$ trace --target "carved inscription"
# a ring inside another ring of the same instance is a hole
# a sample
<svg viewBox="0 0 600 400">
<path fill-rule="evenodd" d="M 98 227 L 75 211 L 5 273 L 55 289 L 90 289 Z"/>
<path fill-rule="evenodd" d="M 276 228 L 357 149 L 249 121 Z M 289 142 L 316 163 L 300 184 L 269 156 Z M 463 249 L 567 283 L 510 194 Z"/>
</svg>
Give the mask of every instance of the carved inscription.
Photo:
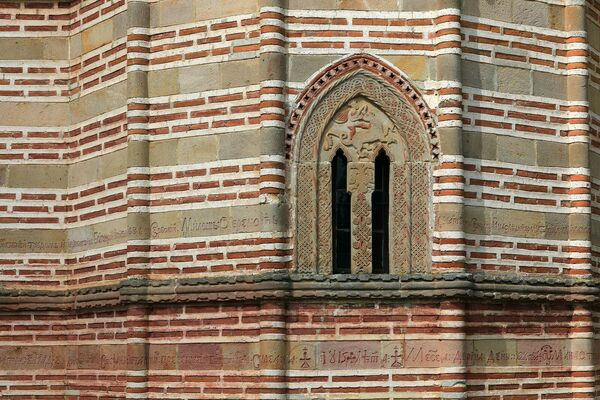
<svg viewBox="0 0 600 400">
<path fill-rule="evenodd" d="M 578 339 L 499 339 L 457 340 L 412 340 L 312 341 L 287 343 L 287 351 L 277 351 L 285 348 L 285 343 L 280 346 L 261 346 L 260 342 L 218 343 L 189 343 L 162 345 L 150 345 L 146 355 L 128 353 L 128 345 L 38 346 L 0 346 L 0 368 L 5 371 L 84 369 L 97 369 L 107 371 L 120 371 L 146 365 L 146 356 L 150 370 L 169 370 L 192 371 L 221 370 L 234 371 L 285 368 L 291 370 L 323 370 L 402 369 L 472 366 L 499 367 L 550 367 L 591 366 L 600 361 L 600 355 L 593 353 L 592 349 L 600 344 L 600 340 Z"/>
</svg>

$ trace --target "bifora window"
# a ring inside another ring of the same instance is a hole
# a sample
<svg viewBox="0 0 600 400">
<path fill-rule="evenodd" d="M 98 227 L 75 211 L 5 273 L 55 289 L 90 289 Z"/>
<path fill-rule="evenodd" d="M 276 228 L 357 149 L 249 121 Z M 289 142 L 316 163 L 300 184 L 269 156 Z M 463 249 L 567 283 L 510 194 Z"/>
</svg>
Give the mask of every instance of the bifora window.
<svg viewBox="0 0 600 400">
<path fill-rule="evenodd" d="M 438 155 L 436 135 L 430 122 L 424 122 L 421 116 L 428 118 L 427 109 L 422 107 L 421 115 L 416 110 L 414 101 L 421 101 L 419 95 L 408 87 L 401 91 L 367 71 L 359 71 L 340 77 L 338 82 L 317 96 L 306 112 L 302 104 L 306 119 L 299 126 L 294 142 L 293 164 L 295 171 L 295 262 L 298 272 L 327 274 L 388 273 L 429 272 L 431 268 L 431 200 L 432 162 Z M 320 88 L 309 87 L 301 99 L 319 92 Z M 316 80 L 314 85 L 323 85 L 323 80 Z"/>
</svg>

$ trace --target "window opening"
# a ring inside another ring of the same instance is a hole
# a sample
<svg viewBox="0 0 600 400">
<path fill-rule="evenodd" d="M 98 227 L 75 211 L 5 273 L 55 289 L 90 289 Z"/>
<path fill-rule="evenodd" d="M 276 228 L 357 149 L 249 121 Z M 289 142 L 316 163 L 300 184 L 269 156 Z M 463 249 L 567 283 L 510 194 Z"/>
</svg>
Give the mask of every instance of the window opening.
<svg viewBox="0 0 600 400">
<path fill-rule="evenodd" d="M 350 274 L 351 240 L 351 215 L 350 198 L 351 194 L 347 192 L 347 160 L 342 151 L 338 150 L 332 162 L 332 226 L 333 230 L 332 234 L 333 254 L 333 274 Z"/>
<path fill-rule="evenodd" d="M 375 161 L 375 186 L 372 195 L 372 273 L 389 273 L 389 180 L 390 160 L 383 149 L 379 153 Z"/>
</svg>

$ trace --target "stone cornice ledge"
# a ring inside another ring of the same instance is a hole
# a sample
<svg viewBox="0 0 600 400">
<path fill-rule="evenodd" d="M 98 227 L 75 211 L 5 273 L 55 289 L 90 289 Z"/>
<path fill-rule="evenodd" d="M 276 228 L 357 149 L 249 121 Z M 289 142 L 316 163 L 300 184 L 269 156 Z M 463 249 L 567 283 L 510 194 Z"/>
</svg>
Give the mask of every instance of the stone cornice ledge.
<svg viewBox="0 0 600 400">
<path fill-rule="evenodd" d="M 559 277 L 540 277 L 462 273 L 395 275 L 335 275 L 331 276 L 282 272 L 271 272 L 257 275 L 229 276 L 159 280 L 132 278 L 118 284 L 79 289 L 59 291 L 5 288 L 0 287 L 0 310 L 69 310 L 124 306 L 134 303 L 148 304 L 165 303 L 240 301 L 254 301 L 369 300 L 398 301 L 409 299 L 446 298 L 450 299 L 471 298 L 495 300 L 509 300 L 591 302 L 600 299 L 600 280 L 563 278 Z"/>
</svg>

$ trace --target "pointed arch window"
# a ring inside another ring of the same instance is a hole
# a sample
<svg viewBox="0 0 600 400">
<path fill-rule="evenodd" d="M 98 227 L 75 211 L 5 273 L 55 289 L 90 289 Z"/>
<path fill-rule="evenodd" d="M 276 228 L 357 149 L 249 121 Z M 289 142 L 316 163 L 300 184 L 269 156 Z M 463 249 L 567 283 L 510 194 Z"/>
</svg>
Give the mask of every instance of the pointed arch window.
<svg viewBox="0 0 600 400">
<path fill-rule="evenodd" d="M 350 273 L 350 258 L 351 252 L 350 248 L 351 238 L 351 224 L 350 220 L 351 216 L 350 195 L 347 190 L 347 160 L 342 151 L 338 150 L 332 161 L 332 224 L 333 230 L 332 234 L 333 244 L 333 273 L 338 274 Z"/>
<path fill-rule="evenodd" d="M 292 163 L 291 199 L 295 212 L 295 229 L 294 262 L 296 270 L 302 273 L 337 274 L 386 273 L 397 274 L 431 272 L 432 226 L 434 222 L 432 200 L 433 171 L 439 160 L 439 146 L 434 117 L 421 95 L 402 73 L 368 55 L 360 54 L 343 59 L 326 70 L 298 95 L 298 106 L 291 117 L 292 139 L 289 150 Z"/>
<path fill-rule="evenodd" d="M 374 190 L 372 194 L 372 273 L 389 273 L 389 185 L 390 159 L 382 148 L 375 160 L 375 175 Z"/>
</svg>

